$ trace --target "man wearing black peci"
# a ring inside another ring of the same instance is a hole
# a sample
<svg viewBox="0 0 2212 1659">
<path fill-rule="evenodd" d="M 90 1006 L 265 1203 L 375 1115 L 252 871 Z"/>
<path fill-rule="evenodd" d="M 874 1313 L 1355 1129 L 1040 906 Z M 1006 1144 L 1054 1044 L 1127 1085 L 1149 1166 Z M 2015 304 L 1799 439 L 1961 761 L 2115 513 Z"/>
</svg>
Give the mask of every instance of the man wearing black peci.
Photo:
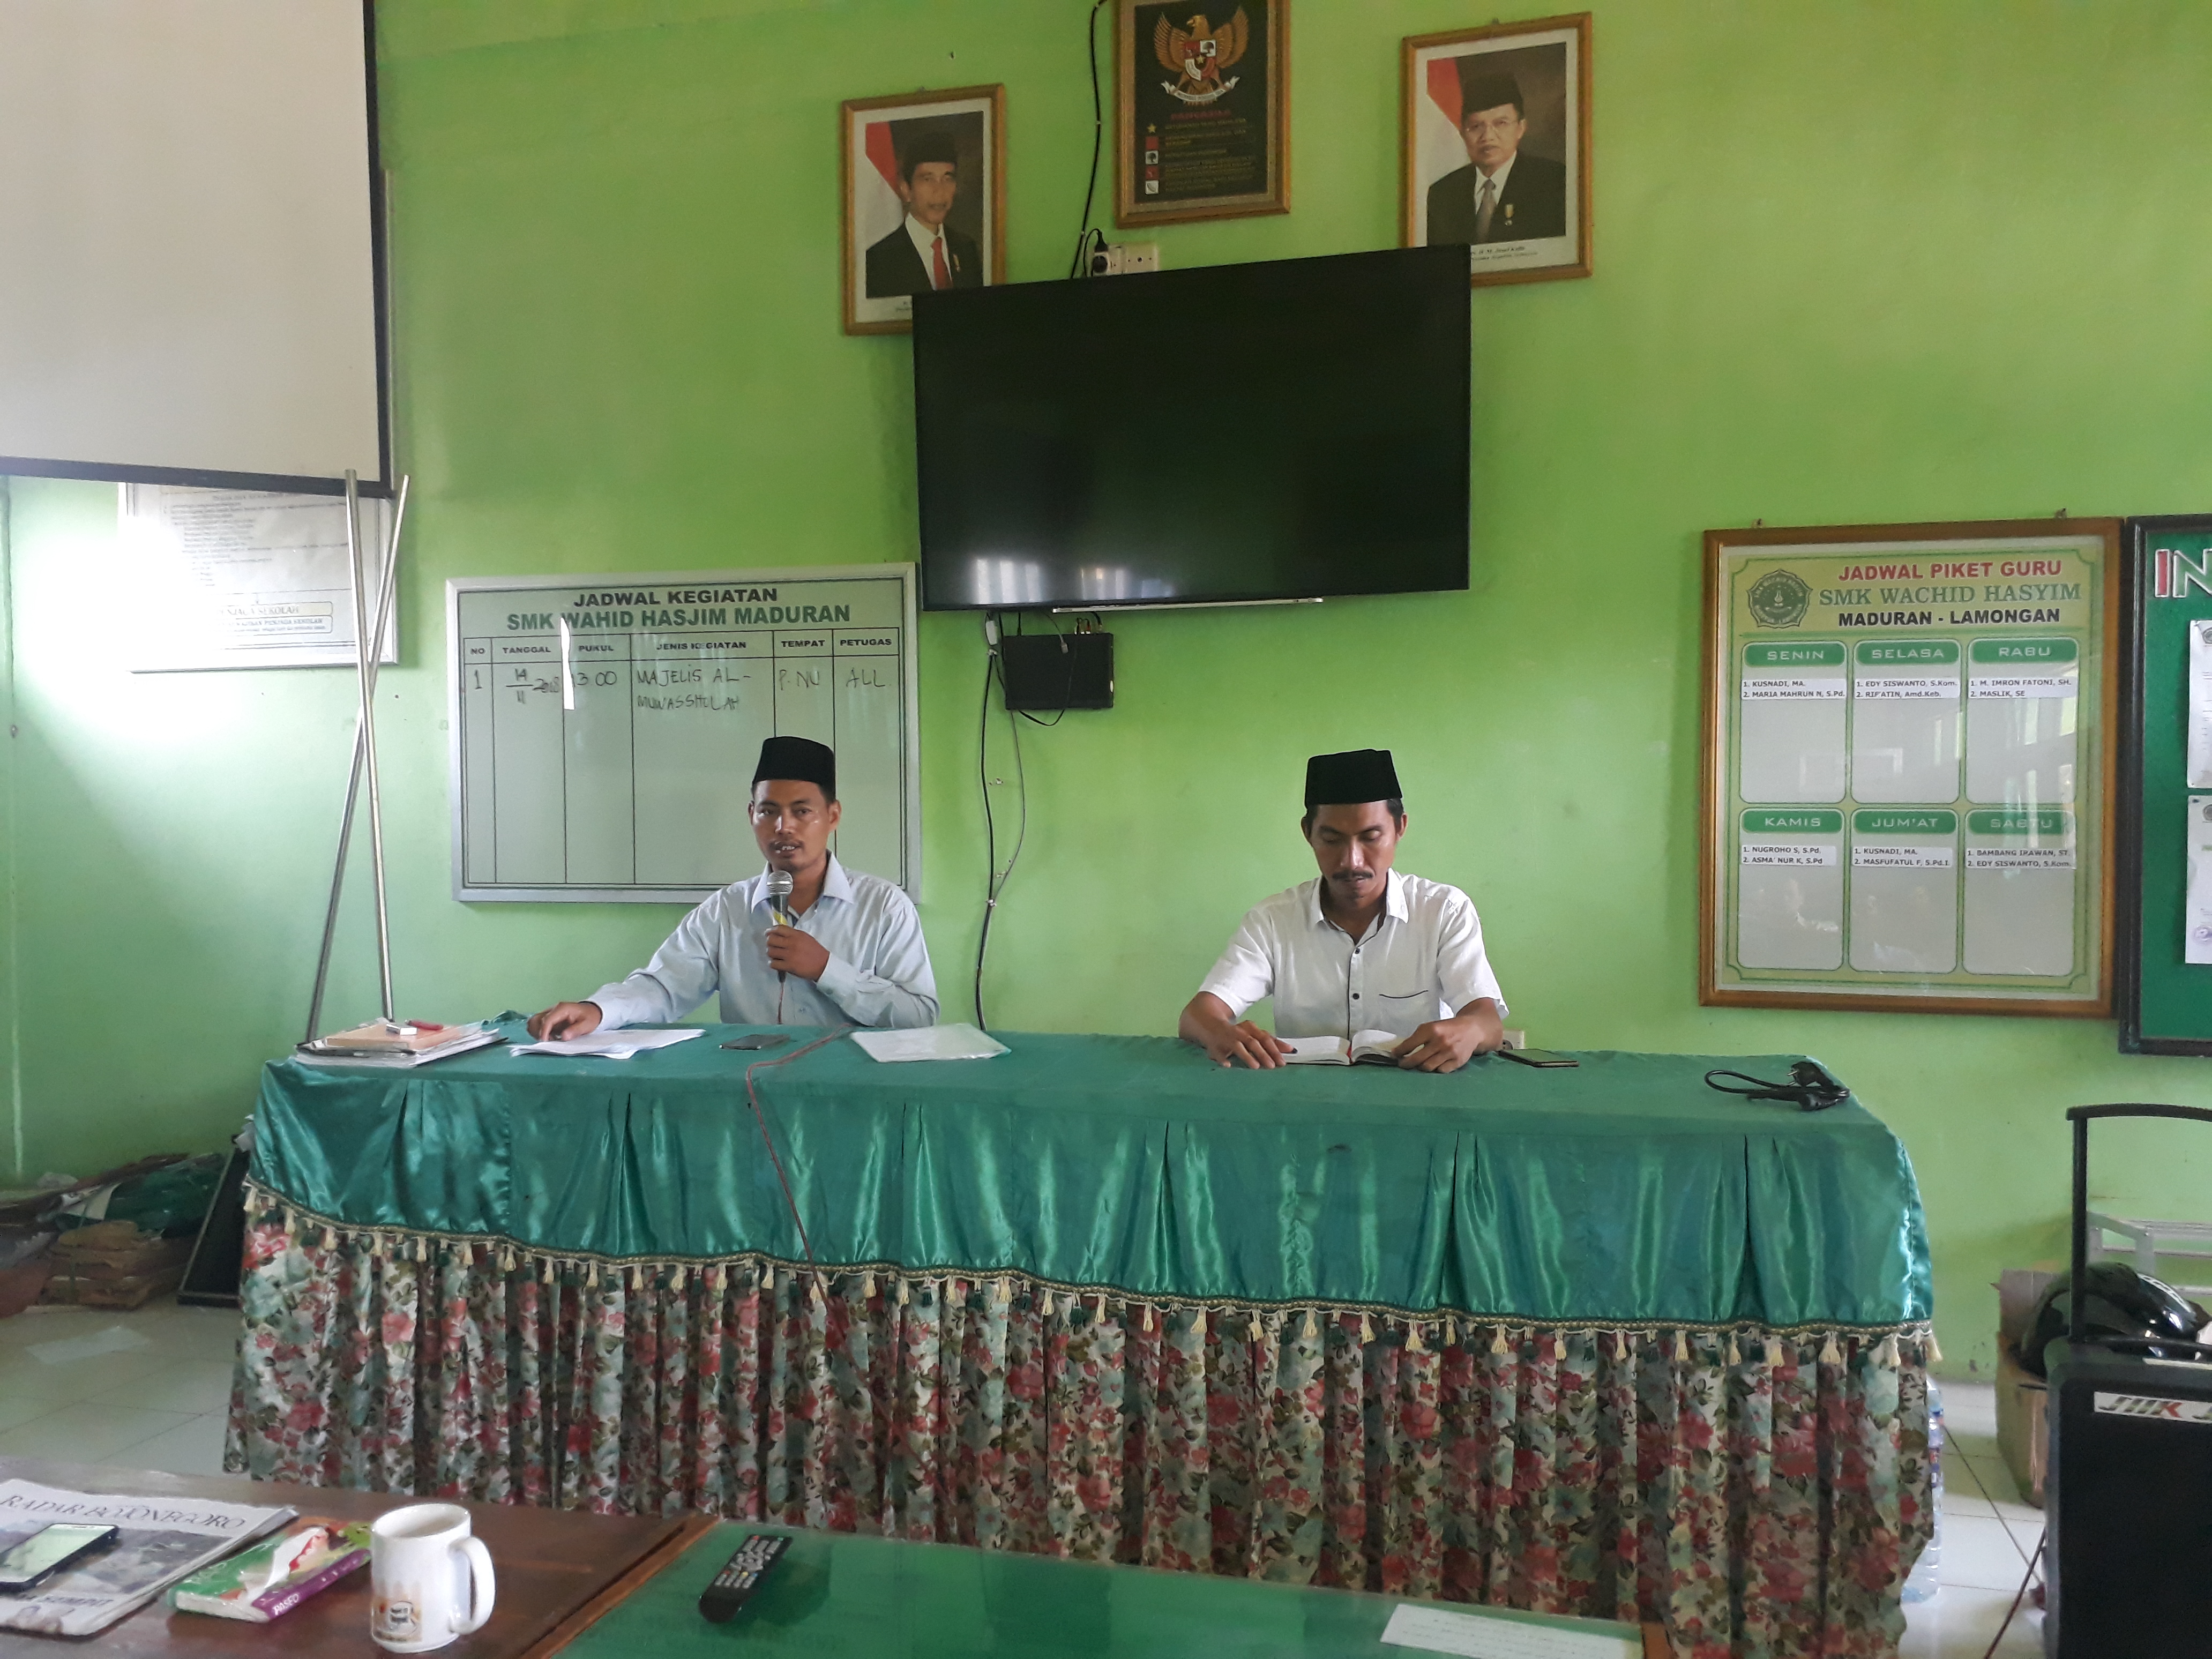
<svg viewBox="0 0 2212 1659">
<path fill-rule="evenodd" d="M 976 243 L 946 223 L 959 189 L 956 146 L 950 133 L 934 132 L 921 135 L 898 149 L 899 193 L 908 210 L 899 227 L 866 250 L 866 294 L 871 300 L 908 295 L 950 288 L 975 288 L 982 285 L 983 268 Z"/>
<path fill-rule="evenodd" d="M 1382 1031 L 1398 1040 L 1392 1050 L 1401 1068 L 1448 1073 L 1500 1046 L 1505 1004 L 1486 957 L 1480 920 L 1469 897 L 1455 888 L 1395 870 L 1395 855 L 1408 822 L 1391 753 L 1370 749 L 1313 757 L 1308 763 L 1301 830 L 1320 870 L 1317 877 L 1264 901 L 1249 912 L 1182 1017 L 1178 1032 L 1222 1066 L 1277 1066 L 1289 1051 L 1280 1039 Z M 1243 1016 L 1255 1003 L 1273 997 L 1275 1033 L 1269 1033 Z"/>
<path fill-rule="evenodd" d="M 633 1024 L 674 1023 L 718 994 L 719 1018 L 726 1024 L 902 1028 L 934 1024 L 939 1012 L 933 973 L 915 908 L 902 890 L 884 879 L 846 869 L 829 848 L 842 817 L 834 751 L 818 741 L 778 735 L 763 742 L 747 813 L 766 866 L 763 873 L 727 885 L 688 914 L 646 967 L 596 991 L 589 1000 L 560 1002 L 532 1017 L 527 1027 L 533 1040 L 576 1037 Z M 780 897 L 769 878 L 778 872 L 787 878 Z"/>
<path fill-rule="evenodd" d="M 1522 91 L 1514 76 L 1481 73 L 1471 67 L 1480 59 L 1464 57 L 1456 60 L 1462 82 L 1461 135 L 1470 164 L 1439 178 L 1428 191 L 1426 240 L 1430 245 L 1519 242 L 1565 235 L 1566 170 L 1562 163 L 1520 149 L 1528 128 Z"/>
</svg>

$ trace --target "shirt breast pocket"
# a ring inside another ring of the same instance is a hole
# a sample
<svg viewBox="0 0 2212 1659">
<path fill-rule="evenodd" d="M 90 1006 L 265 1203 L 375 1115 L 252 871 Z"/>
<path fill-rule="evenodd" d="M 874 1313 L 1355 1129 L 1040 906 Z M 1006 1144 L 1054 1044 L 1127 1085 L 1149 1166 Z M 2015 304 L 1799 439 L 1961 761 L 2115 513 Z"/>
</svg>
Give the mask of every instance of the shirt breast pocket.
<svg viewBox="0 0 2212 1659">
<path fill-rule="evenodd" d="M 1436 994 L 1434 990 L 1425 988 L 1404 994 L 1376 993 L 1377 1000 L 1396 1001 L 1419 1000 L 1425 998 L 1434 999 Z"/>
</svg>

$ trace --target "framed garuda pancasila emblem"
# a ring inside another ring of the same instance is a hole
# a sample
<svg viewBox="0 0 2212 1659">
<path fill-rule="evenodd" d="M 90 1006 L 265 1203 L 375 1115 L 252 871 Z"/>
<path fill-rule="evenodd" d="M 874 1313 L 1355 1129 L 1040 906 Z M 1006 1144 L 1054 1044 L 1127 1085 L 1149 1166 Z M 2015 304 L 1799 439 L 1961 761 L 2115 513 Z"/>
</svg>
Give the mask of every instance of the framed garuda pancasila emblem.
<svg viewBox="0 0 2212 1659">
<path fill-rule="evenodd" d="M 1116 20 L 1116 222 L 1121 227 L 1287 212 L 1290 207 L 1288 38 L 1290 0 L 1118 0 Z"/>
</svg>

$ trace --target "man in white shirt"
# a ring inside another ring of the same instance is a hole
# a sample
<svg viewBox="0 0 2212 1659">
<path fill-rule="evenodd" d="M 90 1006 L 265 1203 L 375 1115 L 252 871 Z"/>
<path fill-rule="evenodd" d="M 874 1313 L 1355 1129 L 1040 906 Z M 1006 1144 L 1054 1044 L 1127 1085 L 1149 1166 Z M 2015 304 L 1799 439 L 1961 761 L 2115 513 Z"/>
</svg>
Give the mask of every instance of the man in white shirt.
<svg viewBox="0 0 2212 1659">
<path fill-rule="evenodd" d="M 1479 917 L 1468 896 L 1455 888 L 1394 871 L 1395 853 L 1408 823 L 1393 760 L 1388 750 L 1364 750 L 1312 757 L 1308 764 L 1303 830 L 1321 874 L 1253 908 L 1181 1018 L 1179 1033 L 1223 1066 L 1277 1066 L 1289 1050 L 1279 1038 L 1352 1035 L 1378 1030 L 1400 1039 L 1394 1048 L 1400 1067 L 1445 1073 L 1500 1046 L 1505 1004 L 1486 955 Z M 1273 996 L 1275 1034 L 1242 1018 L 1255 1003 Z"/>
<path fill-rule="evenodd" d="M 727 1024 L 910 1027 L 934 1024 L 939 1010 L 927 948 L 913 903 L 897 886 L 876 877 L 847 871 L 827 848 L 841 817 L 833 750 L 810 739 L 777 736 L 764 742 L 754 780 L 749 815 L 768 871 L 725 888 L 690 912 L 645 968 L 595 992 L 586 1002 L 561 1002 L 530 1019 L 532 1038 L 574 1037 L 602 1028 L 678 1021 L 719 990 L 719 1018 Z M 793 887 L 778 901 L 767 891 L 769 872 L 788 872 Z"/>
</svg>

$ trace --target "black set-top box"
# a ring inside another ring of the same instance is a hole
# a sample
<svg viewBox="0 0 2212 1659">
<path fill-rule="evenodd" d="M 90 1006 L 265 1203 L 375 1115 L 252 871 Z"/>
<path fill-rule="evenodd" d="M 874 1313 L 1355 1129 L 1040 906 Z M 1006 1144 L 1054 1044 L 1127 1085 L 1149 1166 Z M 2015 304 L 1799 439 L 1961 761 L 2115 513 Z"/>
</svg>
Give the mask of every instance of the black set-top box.
<svg viewBox="0 0 2212 1659">
<path fill-rule="evenodd" d="M 1006 708 L 1013 711 L 1051 713 L 1066 709 L 1106 709 L 1114 704 L 1113 635 L 1103 632 L 1005 635 L 998 645 Z"/>
</svg>

